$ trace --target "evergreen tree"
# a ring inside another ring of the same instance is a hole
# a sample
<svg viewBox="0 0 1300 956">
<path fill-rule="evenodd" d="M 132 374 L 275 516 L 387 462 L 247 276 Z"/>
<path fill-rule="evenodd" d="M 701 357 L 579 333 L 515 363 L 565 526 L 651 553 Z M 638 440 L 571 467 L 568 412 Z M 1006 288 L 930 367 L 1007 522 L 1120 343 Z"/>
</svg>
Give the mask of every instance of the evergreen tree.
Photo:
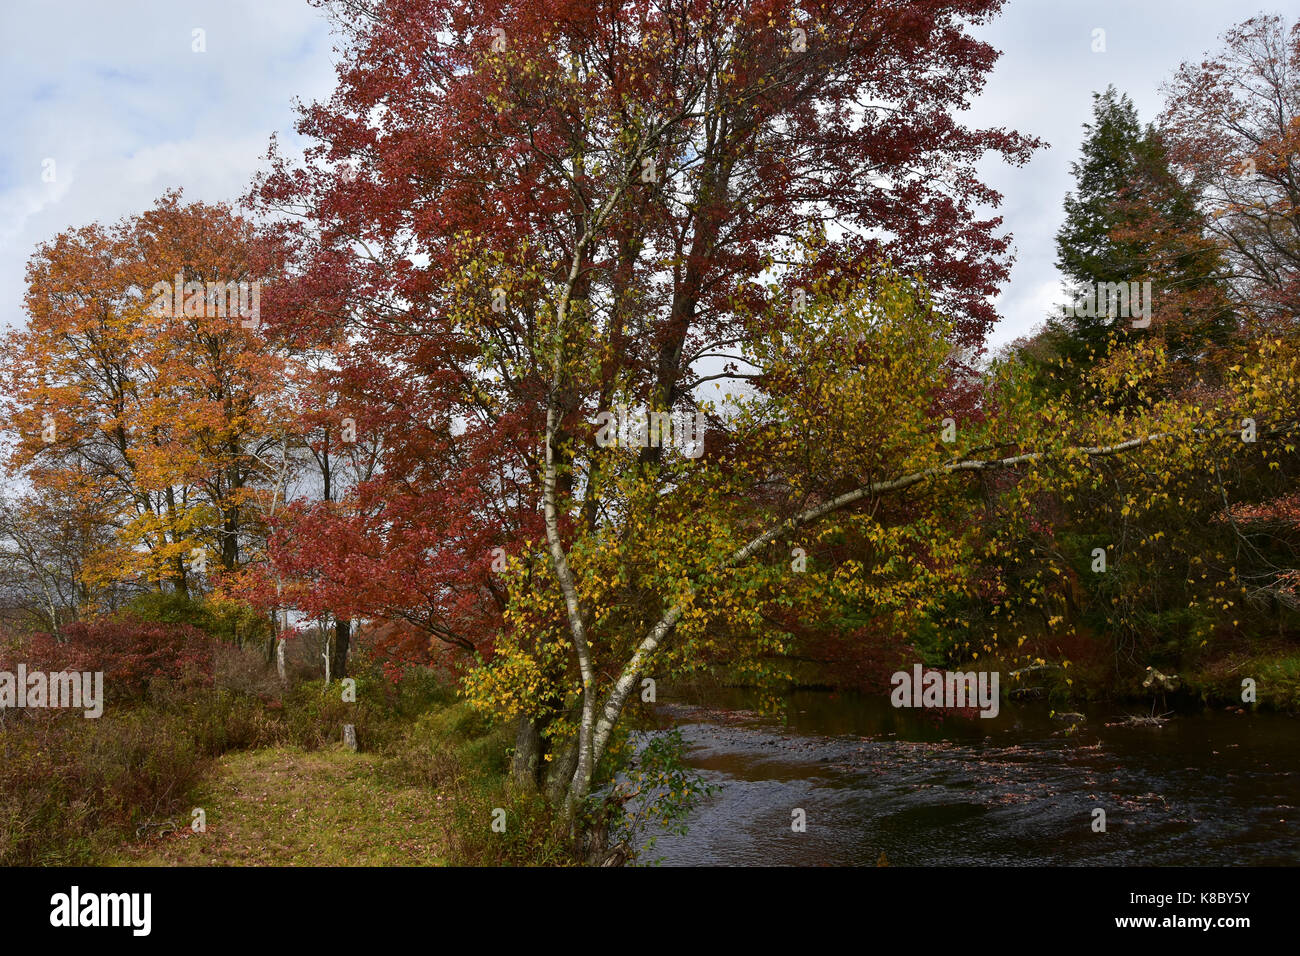
<svg viewBox="0 0 1300 956">
<path fill-rule="evenodd" d="M 1077 186 L 1064 201 L 1065 219 L 1056 236 L 1058 268 L 1065 274 L 1070 304 L 1083 304 L 1085 308 L 1067 309 L 1049 319 L 1037 352 L 1049 361 L 1065 363 L 1061 384 L 1072 387 L 1091 365 L 1104 360 L 1117 338 L 1129 333 L 1161 336 L 1176 363 L 1196 362 L 1205 357 L 1206 348 L 1223 341 L 1233 321 L 1222 287 L 1223 259 L 1206 233 L 1194 190 L 1182 182 L 1172 168 L 1158 130 L 1153 125 L 1142 126 L 1131 100 L 1110 86 L 1104 93 L 1094 93 L 1093 121 L 1086 124 L 1080 159 L 1070 165 Z M 1098 293 L 1098 285 L 1138 283 L 1138 291 L 1149 280 L 1151 295 L 1129 299 L 1129 316 L 1119 316 L 1116 301 Z M 1143 321 L 1138 309 L 1150 308 L 1152 322 L 1138 331 L 1131 320 Z"/>
</svg>

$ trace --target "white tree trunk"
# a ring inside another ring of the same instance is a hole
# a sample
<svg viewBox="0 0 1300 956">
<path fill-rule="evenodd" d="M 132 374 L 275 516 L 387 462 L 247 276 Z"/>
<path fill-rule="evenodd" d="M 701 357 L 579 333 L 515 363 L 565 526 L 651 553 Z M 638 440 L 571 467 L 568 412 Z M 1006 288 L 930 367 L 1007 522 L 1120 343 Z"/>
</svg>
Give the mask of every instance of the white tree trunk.
<svg viewBox="0 0 1300 956">
<path fill-rule="evenodd" d="M 286 657 L 284 633 L 288 628 L 287 611 L 282 608 L 279 612 L 280 618 L 280 628 L 281 634 L 277 636 L 276 659 L 278 677 L 282 683 L 287 683 Z"/>
</svg>

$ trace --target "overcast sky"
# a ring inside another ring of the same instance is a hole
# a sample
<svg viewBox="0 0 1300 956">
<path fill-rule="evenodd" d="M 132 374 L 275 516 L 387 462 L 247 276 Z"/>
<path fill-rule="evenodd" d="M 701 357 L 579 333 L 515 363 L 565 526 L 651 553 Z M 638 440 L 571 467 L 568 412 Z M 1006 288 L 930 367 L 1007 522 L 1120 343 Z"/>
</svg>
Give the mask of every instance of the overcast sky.
<svg viewBox="0 0 1300 956">
<path fill-rule="evenodd" d="M 275 131 L 290 156 L 302 145 L 292 131 L 294 99 L 325 99 L 333 89 L 333 39 L 320 12 L 302 0 L 40 0 L 0 0 L 0 127 L 8 132 L 0 141 L 0 324 L 20 323 L 24 267 L 36 244 L 67 228 L 95 221 L 107 223 L 146 209 L 168 188 L 182 186 L 187 200 L 233 201 L 243 194 Z M 978 33 L 1004 53 L 967 122 L 1014 128 L 1052 144 L 1018 170 L 988 160 L 981 168 L 986 180 L 1005 195 L 1001 213 L 1014 237 L 1017 264 L 997 306 L 1003 318 L 990 343 L 995 346 L 1028 332 L 1061 297 L 1052 244 L 1084 123 L 1090 116 L 1091 93 L 1112 83 L 1132 96 L 1145 123 L 1161 109 L 1160 86 L 1183 60 L 1200 60 L 1226 28 L 1258 12 L 1278 13 L 1292 20 L 1300 13 L 1300 0 L 1279 0 L 1259 5 L 1243 0 L 1009 0 L 999 20 Z M 204 30 L 205 53 L 193 52 L 195 29 Z M 1095 30 L 1104 30 L 1105 52 L 1093 52 Z"/>
</svg>

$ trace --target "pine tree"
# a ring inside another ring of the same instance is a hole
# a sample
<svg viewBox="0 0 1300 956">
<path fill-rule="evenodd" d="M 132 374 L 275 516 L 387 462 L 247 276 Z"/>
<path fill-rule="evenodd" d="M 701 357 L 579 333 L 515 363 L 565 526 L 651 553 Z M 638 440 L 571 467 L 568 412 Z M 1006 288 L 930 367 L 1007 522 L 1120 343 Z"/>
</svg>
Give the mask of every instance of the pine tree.
<svg viewBox="0 0 1300 956">
<path fill-rule="evenodd" d="M 1126 281 L 1134 276 L 1139 265 L 1133 250 L 1115 242 L 1111 234 L 1120 223 L 1121 208 L 1117 201 L 1120 195 L 1137 177 L 1145 159 L 1146 143 L 1134 106 L 1128 97 L 1109 87 L 1104 94 L 1094 94 L 1094 122 L 1083 125 L 1086 132 L 1081 159 L 1072 163 L 1070 168 L 1077 184 L 1075 192 L 1067 194 L 1064 204 L 1065 220 L 1056 237 L 1058 257 L 1057 265 L 1071 283 L 1073 292 L 1098 281 Z M 1083 322 L 1076 327 L 1080 333 L 1087 334 L 1094 323 Z"/>
<path fill-rule="evenodd" d="M 1223 341 L 1233 322 L 1222 287 L 1223 259 L 1207 235 L 1194 190 L 1182 182 L 1172 168 L 1158 129 L 1149 124 L 1143 129 L 1131 99 L 1110 87 L 1103 93 L 1094 93 L 1093 121 L 1086 124 L 1080 159 L 1070 164 L 1077 188 L 1064 198 L 1065 221 L 1057 233 L 1058 268 L 1065 274 L 1070 302 L 1092 301 L 1096 308 L 1067 310 L 1049 320 L 1044 336 L 1048 356 L 1067 365 L 1061 383 L 1073 385 L 1089 367 L 1104 360 L 1119 337 L 1130 333 L 1161 336 L 1175 362 L 1195 362 L 1204 357 L 1207 347 Z M 1098 283 L 1141 283 L 1151 281 L 1151 323 L 1139 333 L 1127 318 L 1112 314 L 1104 297 L 1097 294 Z"/>
</svg>

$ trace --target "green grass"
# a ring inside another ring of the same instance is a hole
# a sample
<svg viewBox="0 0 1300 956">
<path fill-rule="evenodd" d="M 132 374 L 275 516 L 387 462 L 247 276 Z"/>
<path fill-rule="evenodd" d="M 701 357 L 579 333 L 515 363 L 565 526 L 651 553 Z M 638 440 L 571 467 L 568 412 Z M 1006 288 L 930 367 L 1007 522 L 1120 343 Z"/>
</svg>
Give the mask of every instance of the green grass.
<svg viewBox="0 0 1300 956">
<path fill-rule="evenodd" d="M 1295 713 L 1300 712 L 1300 653 L 1290 652 L 1288 648 L 1275 648 L 1268 652 L 1251 655 L 1235 654 L 1205 664 L 1186 675 L 1185 682 L 1190 690 L 1212 703 L 1241 704 L 1242 679 L 1247 677 L 1255 679 L 1259 708 Z"/>
<path fill-rule="evenodd" d="M 1260 700 L 1266 702 L 1275 708 L 1295 711 L 1300 709 L 1300 653 L 1287 656 L 1254 661 L 1243 669 L 1243 676 L 1254 676 L 1257 682 Z"/>
<path fill-rule="evenodd" d="M 338 748 L 309 751 L 288 747 L 227 754 L 218 760 L 216 770 L 199 791 L 196 805 L 206 810 L 206 833 L 191 832 L 188 815 L 177 820 L 178 832 L 127 845 L 103 861 L 106 865 L 196 866 L 420 866 L 445 864 L 440 848 L 444 810 L 439 797 L 427 789 L 410 786 L 386 772 L 379 757 Z"/>
</svg>

